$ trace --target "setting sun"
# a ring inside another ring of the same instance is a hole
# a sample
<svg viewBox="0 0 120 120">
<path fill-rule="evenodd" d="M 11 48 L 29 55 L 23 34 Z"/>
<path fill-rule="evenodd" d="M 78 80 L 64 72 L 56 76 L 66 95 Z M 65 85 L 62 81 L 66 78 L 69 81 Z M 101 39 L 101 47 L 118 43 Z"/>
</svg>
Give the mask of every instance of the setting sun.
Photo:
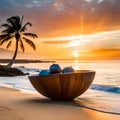
<svg viewBox="0 0 120 120">
<path fill-rule="evenodd" d="M 76 53 L 73 55 L 77 58 L 80 56 L 78 55 L 80 54 Z"/>
<path fill-rule="evenodd" d="M 79 53 L 74 53 L 74 55 L 77 59 L 79 57 Z"/>
</svg>

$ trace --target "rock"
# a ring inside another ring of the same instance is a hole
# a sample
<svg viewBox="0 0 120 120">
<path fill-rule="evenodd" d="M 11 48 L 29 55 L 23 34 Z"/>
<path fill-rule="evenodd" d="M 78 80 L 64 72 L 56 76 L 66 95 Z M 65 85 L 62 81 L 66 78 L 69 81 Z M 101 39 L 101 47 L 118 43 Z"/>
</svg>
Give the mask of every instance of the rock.
<svg viewBox="0 0 120 120">
<path fill-rule="evenodd" d="M 61 72 L 61 68 L 59 64 L 53 64 L 49 67 L 50 73 L 51 74 L 60 73 Z"/>
<path fill-rule="evenodd" d="M 25 75 L 31 75 L 29 73 L 25 73 Z"/>
<path fill-rule="evenodd" d="M 20 76 L 25 75 L 22 71 L 16 68 L 13 68 L 5 66 L 0 65 L 0 76 Z"/>
<path fill-rule="evenodd" d="M 62 73 L 73 72 L 74 72 L 74 69 L 71 67 L 65 67 L 62 71 Z"/>
</svg>

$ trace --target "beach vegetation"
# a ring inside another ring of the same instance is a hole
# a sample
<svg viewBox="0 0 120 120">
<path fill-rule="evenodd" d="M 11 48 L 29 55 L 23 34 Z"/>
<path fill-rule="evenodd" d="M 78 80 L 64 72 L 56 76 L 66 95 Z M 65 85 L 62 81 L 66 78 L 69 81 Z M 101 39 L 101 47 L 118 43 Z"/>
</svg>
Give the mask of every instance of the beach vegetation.
<svg viewBox="0 0 120 120">
<path fill-rule="evenodd" d="M 30 26 L 32 26 L 32 23 L 28 22 L 27 21 L 24 25 L 23 22 L 23 20 L 24 16 L 20 17 L 21 16 L 12 16 L 9 18 L 7 18 L 6 23 L 3 23 L 0 27 L 4 28 L 1 33 L 0 38 L 0 46 L 1 46 L 5 43 L 7 43 L 6 49 L 8 49 L 11 45 L 14 40 L 15 42 L 15 51 L 13 57 L 10 62 L 9 62 L 7 66 L 10 67 L 12 66 L 16 58 L 18 51 L 18 49 L 19 45 L 21 49 L 24 53 L 25 49 L 24 42 L 25 42 L 29 45 L 35 50 L 36 50 L 36 46 L 35 45 L 31 39 L 31 38 L 33 39 L 37 38 L 37 35 L 33 33 L 27 32 L 25 31 L 27 31 L 27 27 Z"/>
</svg>

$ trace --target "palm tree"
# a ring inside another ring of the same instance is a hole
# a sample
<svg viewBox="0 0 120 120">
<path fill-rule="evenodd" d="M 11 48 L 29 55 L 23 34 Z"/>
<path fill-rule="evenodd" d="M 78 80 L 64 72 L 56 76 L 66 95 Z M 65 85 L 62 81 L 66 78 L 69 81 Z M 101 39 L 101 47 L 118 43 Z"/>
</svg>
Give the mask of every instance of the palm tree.
<svg viewBox="0 0 120 120">
<path fill-rule="evenodd" d="M 9 18 L 5 21 L 7 22 L 3 24 L 0 26 L 6 28 L 3 30 L 1 35 L 0 36 L 0 46 L 7 42 L 6 50 L 7 49 L 11 46 L 12 41 L 15 41 L 16 45 L 15 47 L 15 51 L 13 57 L 7 66 L 10 67 L 11 67 L 14 62 L 17 55 L 18 49 L 19 44 L 20 46 L 20 47 L 24 53 L 25 49 L 23 42 L 24 41 L 30 45 L 34 50 L 36 50 L 36 46 L 35 45 L 29 38 L 37 38 L 37 35 L 33 33 L 26 33 L 25 31 L 27 30 L 27 26 L 31 26 L 33 25 L 29 22 L 28 22 L 23 25 L 23 15 L 21 18 L 18 16 L 13 16 Z"/>
</svg>

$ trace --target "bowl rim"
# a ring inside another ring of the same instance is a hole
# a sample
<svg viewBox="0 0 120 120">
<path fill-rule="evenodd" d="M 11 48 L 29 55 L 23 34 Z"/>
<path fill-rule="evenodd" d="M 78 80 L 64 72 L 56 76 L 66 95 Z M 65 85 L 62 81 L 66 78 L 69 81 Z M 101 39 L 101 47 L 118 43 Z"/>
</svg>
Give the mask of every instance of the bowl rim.
<svg viewBox="0 0 120 120">
<path fill-rule="evenodd" d="M 75 70 L 75 72 L 71 72 L 61 73 L 52 74 L 46 75 L 40 75 L 36 74 L 27 76 L 30 78 L 31 77 L 42 77 L 55 76 L 66 75 L 77 74 L 81 74 L 85 73 L 83 74 L 92 73 L 96 73 L 96 71 L 92 70 Z"/>
</svg>

